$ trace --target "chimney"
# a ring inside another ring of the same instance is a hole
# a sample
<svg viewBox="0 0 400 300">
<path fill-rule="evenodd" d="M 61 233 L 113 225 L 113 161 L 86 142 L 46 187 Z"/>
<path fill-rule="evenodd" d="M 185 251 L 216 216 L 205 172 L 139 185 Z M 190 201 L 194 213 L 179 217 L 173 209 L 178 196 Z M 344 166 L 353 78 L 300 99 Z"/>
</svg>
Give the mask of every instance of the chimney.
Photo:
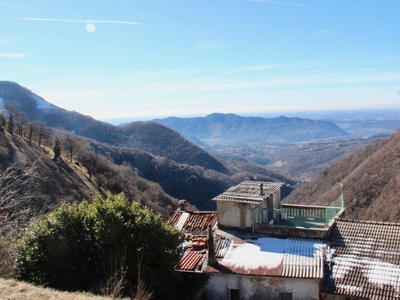
<svg viewBox="0 0 400 300">
<path fill-rule="evenodd" d="M 186 200 L 180 200 L 178 204 L 179 205 L 179 209 L 182 211 L 187 211 L 187 207 L 188 205 Z"/>
<path fill-rule="evenodd" d="M 213 266 L 216 264 L 216 259 L 214 241 L 214 237 L 211 225 L 208 225 L 208 265 Z"/>
<path fill-rule="evenodd" d="M 263 184 L 264 183 L 260 182 L 259 187 L 260 192 L 260 196 L 263 196 L 264 192 L 263 191 Z"/>
</svg>

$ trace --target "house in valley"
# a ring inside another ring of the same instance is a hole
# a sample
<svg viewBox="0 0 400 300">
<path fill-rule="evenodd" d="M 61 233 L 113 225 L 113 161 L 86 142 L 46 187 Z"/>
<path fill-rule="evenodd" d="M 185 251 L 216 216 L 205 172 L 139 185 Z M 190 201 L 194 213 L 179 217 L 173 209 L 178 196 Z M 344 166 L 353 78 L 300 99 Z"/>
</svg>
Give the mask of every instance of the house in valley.
<svg viewBox="0 0 400 300">
<path fill-rule="evenodd" d="M 345 213 L 343 194 L 327 206 L 292 205 L 281 203 L 280 194 L 281 183 L 246 181 L 231 188 L 213 199 L 217 205 L 217 212 L 188 211 L 183 201 L 170 222 L 186 234 L 182 246 L 185 250 L 176 271 L 187 272 L 207 275 L 208 279 L 198 294 L 198 299 L 275 299 L 279 300 L 300 299 L 352 300 L 359 299 L 399 299 L 400 283 L 400 253 L 399 249 L 400 237 L 400 225 L 358 221 L 342 219 Z"/>
</svg>

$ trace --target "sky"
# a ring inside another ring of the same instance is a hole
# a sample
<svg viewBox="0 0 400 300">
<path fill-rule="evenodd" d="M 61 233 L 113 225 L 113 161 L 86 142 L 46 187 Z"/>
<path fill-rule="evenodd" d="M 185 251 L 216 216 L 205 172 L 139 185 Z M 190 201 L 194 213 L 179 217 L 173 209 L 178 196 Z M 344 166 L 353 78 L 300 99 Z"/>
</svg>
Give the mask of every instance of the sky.
<svg viewBox="0 0 400 300">
<path fill-rule="evenodd" d="M 396 0 L 212 0 L 117 0 L 71 0 L 65 1 L 43 0 L 0 0 L 0 79 L 17 82 L 57 106 L 82 113 L 103 121 L 130 120 L 144 120 L 174 116 L 182 117 L 203 116 L 215 112 L 257 116 L 268 113 L 363 109 L 400 109 L 400 1 Z"/>
</svg>

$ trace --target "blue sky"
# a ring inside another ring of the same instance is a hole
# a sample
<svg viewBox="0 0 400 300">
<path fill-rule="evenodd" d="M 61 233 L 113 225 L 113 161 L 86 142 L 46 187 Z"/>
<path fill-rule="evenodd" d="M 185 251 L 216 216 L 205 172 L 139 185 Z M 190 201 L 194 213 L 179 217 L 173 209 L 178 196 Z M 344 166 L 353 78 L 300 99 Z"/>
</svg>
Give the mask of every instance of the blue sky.
<svg viewBox="0 0 400 300">
<path fill-rule="evenodd" d="M 400 109 L 400 1 L 346 0 L 275 0 L 181 0 L 158 1 L 150 0 L 87 0 L 83 1 L 25 0 L 0 0 L 0 80 L 11 80 L 23 85 L 53 104 L 107 121 L 115 119 L 144 120 L 156 117 L 206 115 L 213 112 L 234 113 L 245 115 L 261 115 L 265 113 L 322 110 L 375 109 L 379 108 Z"/>
</svg>

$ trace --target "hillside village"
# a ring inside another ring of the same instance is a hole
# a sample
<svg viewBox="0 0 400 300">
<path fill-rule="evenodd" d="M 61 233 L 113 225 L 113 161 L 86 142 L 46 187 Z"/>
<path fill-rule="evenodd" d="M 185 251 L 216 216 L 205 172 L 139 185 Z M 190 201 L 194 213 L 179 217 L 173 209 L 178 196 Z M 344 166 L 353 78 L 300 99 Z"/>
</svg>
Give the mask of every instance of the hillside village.
<svg viewBox="0 0 400 300">
<path fill-rule="evenodd" d="M 8 112 L 1 116 L 0 130 L 2 179 L 2 198 L 13 180 L 21 177 L 17 174 L 32 174 L 29 180 L 15 181 L 17 188 L 13 191 L 22 196 L 29 195 L 30 214 L 22 214 L 23 220 L 13 218 L 18 210 L 26 212 L 26 201 L 12 207 L 0 206 L 2 238 L 11 232 L 28 228 L 36 217 L 44 215 L 64 203 L 76 203 L 99 195 L 104 198 L 108 195 L 122 193 L 154 212 L 160 214 L 172 226 L 182 232 L 181 257 L 174 270 L 196 283 L 195 295 L 197 299 L 326 299 L 330 300 L 365 299 L 400 299 L 400 233 L 398 195 L 399 179 L 398 175 L 400 132 L 363 149 L 359 150 L 322 171 L 315 179 L 294 190 L 290 195 L 292 179 L 257 167 L 234 167 L 192 145 L 177 134 L 168 129 L 150 124 L 131 124 L 123 129 L 101 124 L 74 113 L 74 117 L 83 124 L 92 123 L 103 129 L 86 134 L 102 136 L 102 143 L 38 123 L 21 117 L 17 110 L 13 111 L 15 126 L 10 128 L 10 107 Z M 35 99 L 36 116 L 49 113 L 49 122 L 61 122 L 69 115 L 57 110 L 58 119 L 53 116 L 55 107 L 37 104 L 43 99 L 33 97 L 22 89 L 23 98 Z M 161 145 L 155 145 L 157 135 L 165 134 L 173 140 L 177 139 L 192 156 L 176 158 L 173 153 L 174 146 L 164 139 Z M 122 136 L 118 143 L 128 136 L 132 145 L 120 147 L 105 143 L 109 139 L 118 139 L 110 131 Z M 165 190 L 181 195 L 196 195 L 202 202 L 191 203 L 182 197 L 172 198 Z M 59 136 L 64 147 L 57 158 L 51 145 Z M 169 158 L 151 152 L 164 148 L 168 148 Z M 18 108 L 34 104 L 21 101 L 16 103 Z M 202 166 L 189 164 L 192 158 L 198 163 L 205 162 Z M 154 136 L 147 141 L 144 132 Z M 140 143 L 146 150 L 134 149 Z M 158 179 L 159 185 L 150 180 L 154 178 Z M 137 131 L 144 135 L 138 138 Z M 0 252 L 4 255 L 1 242 Z"/>
<path fill-rule="evenodd" d="M 345 210 L 342 194 L 328 206 L 294 205 L 280 203 L 280 183 L 246 181 L 230 188 L 225 192 L 213 199 L 217 204 L 217 212 L 188 211 L 184 202 L 180 202 L 180 207 L 169 222 L 185 232 L 185 240 L 182 245 L 185 251 L 177 268 L 178 272 L 188 272 L 207 275 L 207 281 L 198 294 L 199 299 L 316 299 L 338 300 L 357 299 L 400 299 L 400 252 L 399 248 L 400 234 L 400 224 L 352 220 L 344 218 Z"/>
</svg>

